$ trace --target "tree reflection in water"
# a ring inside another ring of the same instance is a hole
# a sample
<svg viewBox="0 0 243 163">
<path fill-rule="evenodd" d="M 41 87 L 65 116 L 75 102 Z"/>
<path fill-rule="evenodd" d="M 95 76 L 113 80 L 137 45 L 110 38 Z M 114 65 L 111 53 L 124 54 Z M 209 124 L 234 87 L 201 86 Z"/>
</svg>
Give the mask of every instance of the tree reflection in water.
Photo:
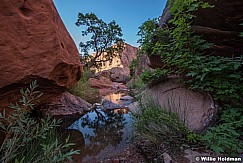
<svg viewBox="0 0 243 163">
<path fill-rule="evenodd" d="M 97 108 L 90 111 L 90 112 L 86 114 L 69 127 L 69 129 L 75 129 L 80 131 L 84 135 L 85 141 L 85 147 L 83 147 L 80 151 L 81 155 L 84 155 L 82 157 L 88 156 L 93 157 L 97 156 L 101 151 L 108 147 L 109 148 L 115 148 L 125 142 L 126 144 L 127 135 L 126 133 L 124 137 L 124 131 L 126 132 L 125 128 L 130 127 L 128 124 L 130 121 L 130 114 L 128 114 L 127 109 L 122 109 L 110 110 L 102 111 L 101 109 Z"/>
</svg>

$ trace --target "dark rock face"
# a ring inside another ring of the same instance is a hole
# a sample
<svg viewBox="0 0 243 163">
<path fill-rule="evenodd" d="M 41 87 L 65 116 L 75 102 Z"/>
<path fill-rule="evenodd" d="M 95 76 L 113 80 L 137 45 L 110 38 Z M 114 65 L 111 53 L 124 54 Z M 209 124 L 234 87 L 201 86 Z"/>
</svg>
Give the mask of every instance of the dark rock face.
<svg viewBox="0 0 243 163">
<path fill-rule="evenodd" d="M 87 102 L 80 98 L 73 95 L 68 92 L 65 92 L 59 95 L 49 104 L 48 109 L 42 111 L 46 113 L 44 114 L 57 115 L 68 115 L 79 114 L 83 114 L 88 111 L 92 106 L 91 104 Z"/>
<path fill-rule="evenodd" d="M 170 13 L 170 5 L 168 5 L 168 7 L 167 5 L 163 11 L 162 15 L 159 22 L 159 27 L 163 27 L 168 25 L 168 21 L 172 19 L 172 15 Z"/>
<path fill-rule="evenodd" d="M 232 57 L 236 57 L 243 54 L 243 37 L 240 37 L 240 32 L 243 32 L 243 26 L 239 25 L 243 22 L 243 1 L 235 0 L 227 0 L 223 1 L 213 0 L 206 0 L 215 7 L 206 9 L 201 9 L 195 13 L 197 17 L 194 20 L 192 24 L 192 31 L 195 31 L 195 35 L 200 35 L 204 39 L 211 43 L 214 43 L 214 46 L 209 50 L 209 54 L 214 55 Z"/>
<path fill-rule="evenodd" d="M 110 70 L 111 74 L 111 80 L 114 82 L 120 82 L 124 83 L 128 82 L 129 74 L 130 76 L 130 71 L 129 67 L 132 61 L 133 60 L 137 58 L 138 47 L 134 47 L 128 44 L 125 44 L 125 47 L 121 55 L 121 62 L 123 66 L 123 68 L 121 69 L 117 67 L 115 67 Z"/>
<path fill-rule="evenodd" d="M 137 58 L 137 55 L 136 55 L 138 51 L 138 48 L 130 45 L 126 43 L 125 46 L 125 48 L 122 53 L 121 58 L 121 62 L 124 68 L 129 68 L 130 64 L 131 64 L 132 60 Z"/>
<path fill-rule="evenodd" d="M 0 74 L 1 78 L 0 83 L 0 112 L 9 105 L 9 101 L 15 103 L 20 98 L 19 89 L 28 87 L 29 83 L 34 80 L 38 81 L 39 85 L 38 89 L 45 93 L 41 99 L 41 103 L 49 103 L 53 98 L 61 93 L 68 88 L 75 84 L 80 78 L 83 70 L 79 58 L 78 51 L 72 39 L 66 29 L 54 5 L 52 0 L 27 1 L 13 0 L 3 0 L 0 4 L 0 19 L 1 23 L 0 28 L 0 54 Z"/>
<path fill-rule="evenodd" d="M 243 1 L 237 0 L 227 0 L 223 1 L 215 0 L 203 0 L 209 2 L 209 4 L 214 5 L 214 8 L 200 9 L 194 13 L 195 17 L 191 25 L 191 31 L 196 35 L 202 36 L 202 38 L 208 42 L 213 44 L 205 53 L 205 55 L 221 56 L 230 57 L 240 57 L 243 53 L 243 37 L 240 37 L 240 32 L 243 32 L 243 26 L 239 25 L 243 22 Z M 170 14 L 170 6 L 168 5 L 163 12 L 159 23 L 159 27 L 166 25 L 170 26 L 169 20 L 174 16 Z M 148 65 L 152 68 L 159 68 L 163 66 L 163 64 L 157 60 L 156 56 L 150 56 L 149 58 L 151 63 Z"/>
<path fill-rule="evenodd" d="M 200 10 L 196 12 L 196 16 L 197 16 L 193 22 L 193 24 L 200 26 L 209 27 L 215 29 L 217 29 L 223 31 L 229 31 L 242 32 L 243 28 L 242 26 L 239 26 L 239 24 L 243 23 L 243 9 L 242 11 L 243 5 L 243 1 L 235 0 L 226 0 L 222 1 L 216 0 L 203 0 L 211 5 L 215 5 L 214 6 L 213 8 L 204 9 L 200 9 Z"/>
</svg>

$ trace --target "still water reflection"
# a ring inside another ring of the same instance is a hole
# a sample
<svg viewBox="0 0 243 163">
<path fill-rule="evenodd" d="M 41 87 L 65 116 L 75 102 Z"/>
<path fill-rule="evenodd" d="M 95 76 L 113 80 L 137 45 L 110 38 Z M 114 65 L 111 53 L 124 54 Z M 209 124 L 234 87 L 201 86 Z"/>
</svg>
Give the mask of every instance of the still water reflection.
<svg viewBox="0 0 243 163">
<path fill-rule="evenodd" d="M 99 159 L 103 159 L 114 152 L 127 147 L 130 134 L 132 132 L 131 123 L 131 116 L 129 112 L 128 112 L 126 108 L 121 109 L 109 110 L 104 111 L 99 108 L 96 108 L 89 112 L 79 119 L 72 124 L 68 129 L 73 132 L 74 139 L 76 145 L 75 149 L 79 149 L 81 154 L 74 157 L 75 162 L 94 162 Z M 74 130 L 79 131 L 79 133 L 74 134 Z"/>
</svg>

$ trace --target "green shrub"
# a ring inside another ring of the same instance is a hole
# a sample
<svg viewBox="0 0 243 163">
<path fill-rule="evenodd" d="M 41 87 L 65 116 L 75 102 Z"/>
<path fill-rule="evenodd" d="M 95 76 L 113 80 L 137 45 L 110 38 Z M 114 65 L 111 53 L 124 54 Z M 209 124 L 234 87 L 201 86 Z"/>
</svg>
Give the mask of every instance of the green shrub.
<svg viewBox="0 0 243 163">
<path fill-rule="evenodd" d="M 139 60 L 137 59 L 133 59 L 130 65 L 129 66 L 130 72 L 130 76 L 134 76 L 136 68 L 139 66 Z"/>
<path fill-rule="evenodd" d="M 30 88 L 20 91 L 22 95 L 22 99 L 20 100 L 20 104 L 11 104 L 10 108 L 14 109 L 13 110 L 12 114 L 7 116 L 4 111 L 2 114 L 0 112 L 0 128 L 4 130 L 6 136 L 4 141 L 0 148 L 0 161 L 3 162 L 62 162 L 67 159 L 71 160 L 71 156 L 74 154 L 78 154 L 78 151 L 74 151 L 69 149 L 72 143 L 68 143 L 68 137 L 64 143 L 60 143 L 57 137 L 56 128 L 60 125 L 61 121 L 53 118 L 49 116 L 43 119 L 38 120 L 30 116 L 31 111 L 33 111 L 34 103 L 43 94 L 38 91 L 34 91 L 37 86 L 36 80 L 30 84 Z M 8 125 L 4 127 L 3 123 Z"/>
<path fill-rule="evenodd" d="M 131 89 L 136 89 L 139 93 L 140 91 L 141 93 L 142 89 L 143 91 L 146 85 L 145 84 L 140 77 L 136 78 L 135 78 L 130 81 L 128 82 L 130 83 L 127 83 L 128 88 Z"/>
<path fill-rule="evenodd" d="M 199 0 L 177 0 L 173 1 L 169 1 L 170 6 L 170 11 L 173 17 L 169 22 L 170 26 L 165 26 L 162 28 L 157 28 L 155 24 L 159 22 L 156 18 L 154 21 L 147 21 L 140 27 L 139 36 L 142 38 L 138 41 L 141 43 L 141 52 L 147 53 L 149 55 L 160 55 L 164 66 L 161 71 L 165 71 L 164 75 L 171 74 L 177 74 L 182 78 L 189 88 L 210 93 L 214 99 L 227 103 L 239 104 L 242 96 L 243 96 L 243 88 L 242 84 L 243 78 L 243 73 L 242 69 L 243 65 L 243 61 L 242 57 L 234 58 L 228 58 L 221 56 L 204 56 L 205 49 L 208 49 L 212 44 L 207 42 L 200 37 L 191 32 L 191 24 L 195 16 L 192 14 L 200 8 L 209 8 L 214 6 L 212 6 Z M 146 83 L 151 82 L 155 79 L 160 77 L 161 73 L 151 73 L 145 72 L 142 77 Z M 156 41 L 152 41 L 155 37 Z"/>
<path fill-rule="evenodd" d="M 241 58 L 235 59 L 225 57 L 213 56 L 208 57 L 204 56 L 196 56 L 191 62 L 198 64 L 191 64 L 188 67 L 189 72 L 186 75 L 192 78 L 186 82 L 190 88 L 202 91 L 206 91 L 213 95 L 215 100 L 222 101 L 225 103 L 232 103 L 239 104 L 242 96 L 243 86 L 242 84 L 243 80 L 242 70 L 243 62 Z"/>
<path fill-rule="evenodd" d="M 93 103 L 97 102 L 97 100 L 99 97 L 99 93 L 98 89 L 94 88 L 92 88 L 88 81 L 89 77 L 90 71 L 86 70 L 86 72 L 85 70 L 83 76 L 73 87 L 72 86 L 69 90 L 70 93 L 83 99 L 88 102 Z"/>
<path fill-rule="evenodd" d="M 142 98 L 144 100 L 140 104 L 141 112 L 133 116 L 134 122 L 134 140 L 138 147 L 146 156 L 149 161 L 158 161 L 158 162 L 162 161 L 161 155 L 165 152 L 169 153 L 171 156 L 175 156 L 182 146 L 186 144 L 190 145 L 193 144 L 197 144 L 199 140 L 199 134 L 191 133 L 184 124 L 179 118 L 178 115 L 170 110 L 163 109 L 155 100 L 148 95 L 146 99 Z"/>
<path fill-rule="evenodd" d="M 149 84 L 157 82 L 159 80 L 164 80 L 166 77 L 170 72 L 169 70 L 163 69 L 156 69 L 152 71 L 150 70 L 145 70 L 140 76 L 140 77 L 145 84 Z"/>
<path fill-rule="evenodd" d="M 160 55 L 164 66 L 163 71 L 167 70 L 170 73 L 178 75 L 187 86 L 191 89 L 209 93 L 222 107 L 220 111 L 221 116 L 219 118 L 220 123 L 213 127 L 204 135 L 202 139 L 207 147 L 217 153 L 235 154 L 240 152 L 242 148 L 242 129 L 235 124 L 242 125 L 242 120 L 237 120 L 236 116 L 240 115 L 242 118 L 242 112 L 235 112 L 237 107 L 242 109 L 243 85 L 242 86 L 243 76 L 243 57 L 233 57 L 229 58 L 221 56 L 205 56 L 205 49 L 208 49 L 212 44 L 207 42 L 200 37 L 194 34 L 191 29 L 191 23 L 193 22 L 194 12 L 201 8 L 211 8 L 212 6 L 206 2 L 199 0 L 171 0 L 166 4 L 170 6 L 170 12 L 173 17 L 168 23 L 170 25 L 162 28 L 157 28 L 155 24 L 159 23 L 155 18 L 154 21 L 146 21 L 141 27 L 139 32 L 141 47 L 141 52 L 146 53 L 149 55 Z M 147 83 L 154 82 L 153 80 L 160 77 L 160 74 L 154 74 L 150 72 L 145 72 L 141 78 Z M 188 139 L 195 141 L 200 138 L 195 135 L 189 134 Z M 225 119 L 226 115 L 230 115 L 231 122 Z M 153 41 L 154 37 L 157 40 Z"/>
<path fill-rule="evenodd" d="M 243 142 L 242 138 L 243 132 L 243 107 L 233 108 L 228 106 L 228 108 L 224 108 L 221 116 L 221 120 L 222 122 L 220 124 L 209 129 L 201 139 L 205 144 L 207 148 L 208 148 L 212 150 L 217 154 L 227 153 L 233 156 L 235 156 L 238 154 L 243 152 Z"/>
</svg>

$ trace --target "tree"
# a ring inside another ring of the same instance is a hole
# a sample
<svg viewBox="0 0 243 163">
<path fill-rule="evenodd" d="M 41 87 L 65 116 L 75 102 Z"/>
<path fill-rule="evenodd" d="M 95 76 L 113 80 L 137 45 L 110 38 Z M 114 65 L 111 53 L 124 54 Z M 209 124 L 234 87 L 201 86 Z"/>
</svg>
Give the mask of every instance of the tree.
<svg viewBox="0 0 243 163">
<path fill-rule="evenodd" d="M 94 13 L 86 13 L 85 15 L 81 13 L 79 13 L 77 22 L 75 23 L 78 27 L 80 26 L 84 26 L 87 28 L 83 30 L 82 31 L 82 36 L 86 36 L 91 35 L 90 40 L 89 40 L 85 42 L 80 42 L 79 46 L 80 48 L 80 52 L 81 62 L 83 63 L 84 67 L 89 68 L 94 67 L 99 68 L 102 64 L 104 62 L 111 62 L 114 56 L 115 57 L 120 56 L 121 52 L 123 51 L 124 45 L 123 40 L 121 37 L 123 36 L 122 31 L 122 29 L 116 23 L 114 20 L 107 24 L 103 20 L 98 18 Z M 93 55 L 90 55 L 89 52 L 91 50 L 95 51 Z"/>
</svg>

